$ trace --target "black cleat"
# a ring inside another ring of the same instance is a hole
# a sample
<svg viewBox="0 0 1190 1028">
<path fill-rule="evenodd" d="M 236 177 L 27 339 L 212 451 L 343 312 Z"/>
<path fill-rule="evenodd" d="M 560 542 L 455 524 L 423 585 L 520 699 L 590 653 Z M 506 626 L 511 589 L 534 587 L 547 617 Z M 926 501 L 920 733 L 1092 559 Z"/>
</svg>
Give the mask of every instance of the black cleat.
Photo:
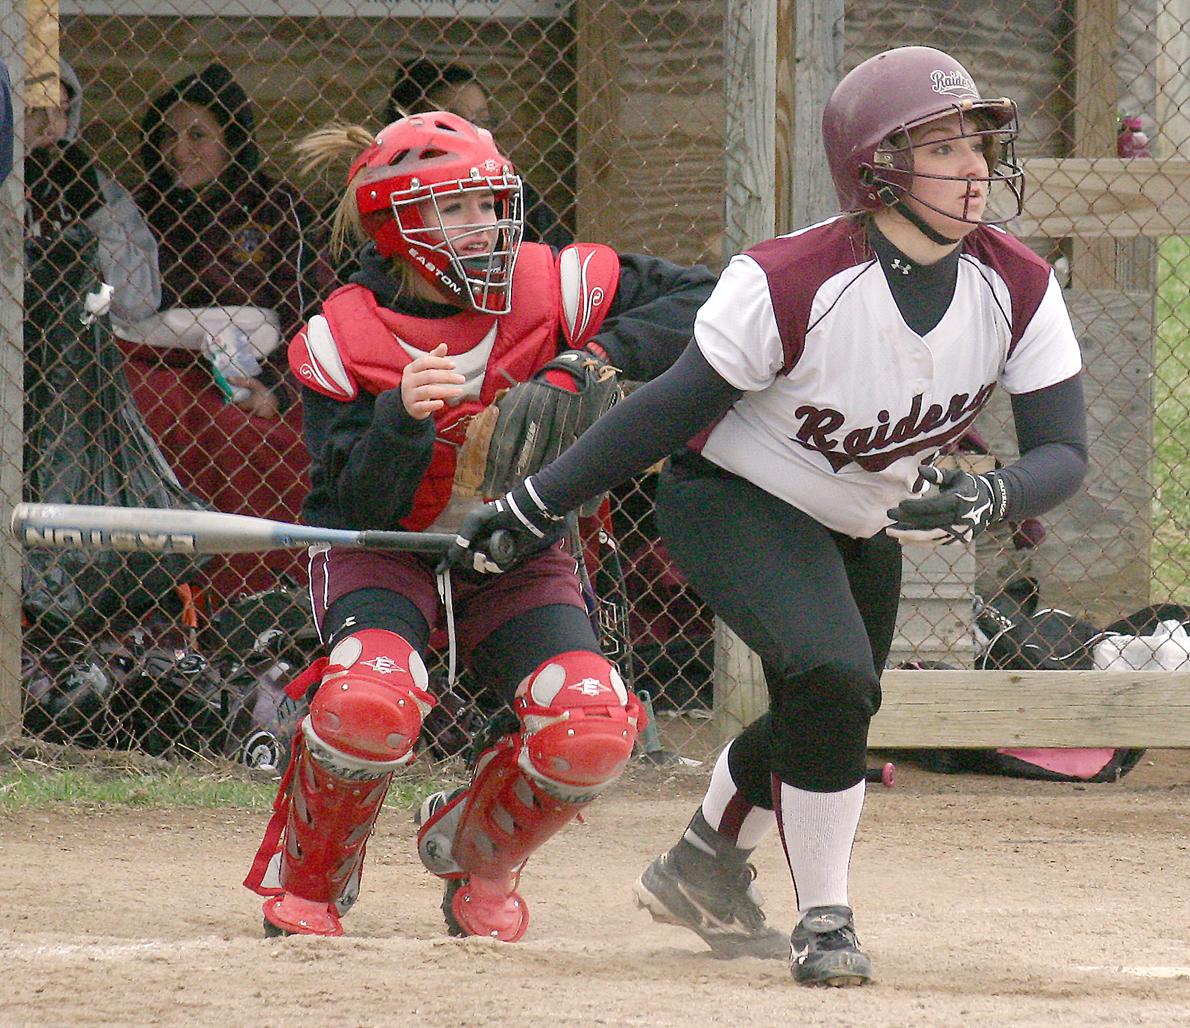
<svg viewBox="0 0 1190 1028">
<path fill-rule="evenodd" d="M 800 984 L 840 987 L 862 985 L 872 981 L 871 959 L 859 949 L 852 910 L 845 906 L 820 906 L 808 910 L 790 936 L 790 966 L 793 977 Z"/>
<path fill-rule="evenodd" d="M 446 879 L 443 898 L 440 907 L 443 914 L 449 936 L 459 938 L 469 935 L 459 923 L 453 909 L 454 896 L 464 884 L 464 878 Z"/>
<path fill-rule="evenodd" d="M 751 864 L 742 862 L 735 866 L 694 849 L 687 843 L 681 843 L 650 863 L 634 886 L 636 905 L 649 911 L 657 922 L 685 927 L 700 936 L 718 957 L 731 959 L 746 956 L 768 959 L 788 959 L 790 944 L 783 933 L 767 925 L 761 905 L 763 899 L 752 883 L 756 871 Z M 684 846 L 687 851 L 675 857 L 675 851 Z"/>
</svg>

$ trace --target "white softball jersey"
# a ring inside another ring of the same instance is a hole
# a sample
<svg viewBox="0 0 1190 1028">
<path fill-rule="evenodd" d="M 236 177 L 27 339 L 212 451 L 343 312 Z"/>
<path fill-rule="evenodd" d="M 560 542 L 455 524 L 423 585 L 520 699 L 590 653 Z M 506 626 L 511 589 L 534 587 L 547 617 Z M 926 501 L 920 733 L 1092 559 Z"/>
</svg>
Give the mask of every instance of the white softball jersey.
<svg viewBox="0 0 1190 1028">
<path fill-rule="evenodd" d="M 696 320 L 695 338 L 704 357 L 721 376 L 746 393 L 700 440 L 702 456 L 801 509 L 832 529 L 853 537 L 871 537 L 891 522 L 885 513 L 913 490 L 920 465 L 966 431 L 999 384 L 1011 394 L 1028 393 L 1070 379 L 1081 370 L 1081 357 L 1061 291 L 1049 265 L 1008 233 L 988 225 L 976 229 L 962 242 L 954 297 L 938 325 L 920 336 L 902 318 L 879 263 L 853 219 L 838 217 L 792 234 L 771 239 L 732 259 Z"/>
</svg>

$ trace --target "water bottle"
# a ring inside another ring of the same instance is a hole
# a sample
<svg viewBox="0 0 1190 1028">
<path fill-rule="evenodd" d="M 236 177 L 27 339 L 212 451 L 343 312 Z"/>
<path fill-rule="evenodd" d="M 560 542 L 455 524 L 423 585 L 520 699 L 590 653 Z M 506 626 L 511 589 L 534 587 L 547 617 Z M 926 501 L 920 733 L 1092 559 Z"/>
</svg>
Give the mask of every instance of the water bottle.
<svg viewBox="0 0 1190 1028">
<path fill-rule="evenodd" d="M 235 325 L 230 325 L 216 334 L 207 334 L 203 348 L 209 359 L 214 383 L 228 403 L 242 403 L 251 396 L 250 390 L 241 386 L 234 386 L 227 381 L 227 376 L 254 378 L 260 374 L 261 366 L 247 333 Z"/>
</svg>

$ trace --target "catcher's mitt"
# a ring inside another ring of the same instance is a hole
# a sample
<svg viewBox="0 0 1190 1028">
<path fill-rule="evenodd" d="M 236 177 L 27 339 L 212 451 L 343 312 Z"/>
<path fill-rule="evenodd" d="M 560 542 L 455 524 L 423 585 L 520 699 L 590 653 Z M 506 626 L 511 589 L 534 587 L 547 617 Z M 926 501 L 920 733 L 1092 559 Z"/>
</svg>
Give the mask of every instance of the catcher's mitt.
<svg viewBox="0 0 1190 1028">
<path fill-rule="evenodd" d="M 471 422 L 457 462 L 455 490 L 463 495 L 499 496 L 558 456 L 613 404 L 620 394 L 616 378 L 617 369 L 585 350 L 568 350 L 546 364 L 535 377 L 498 394 L 495 402 Z M 553 384 L 547 375 L 562 372 L 573 382 L 574 390 Z"/>
</svg>

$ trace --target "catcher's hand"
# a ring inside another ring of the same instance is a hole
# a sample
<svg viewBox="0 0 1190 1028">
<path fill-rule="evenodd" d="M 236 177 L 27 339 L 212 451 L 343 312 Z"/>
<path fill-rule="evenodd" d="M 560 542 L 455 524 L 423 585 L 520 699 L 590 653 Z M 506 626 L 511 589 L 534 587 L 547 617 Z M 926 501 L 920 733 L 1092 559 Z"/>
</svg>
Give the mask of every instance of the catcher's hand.
<svg viewBox="0 0 1190 1028">
<path fill-rule="evenodd" d="M 449 567 L 464 568 L 482 572 L 503 572 L 524 557 L 539 550 L 554 539 L 565 517 L 549 509 L 538 497 L 531 479 L 527 479 L 505 495 L 473 511 L 465 517 L 440 566 L 440 570 Z"/>
<path fill-rule="evenodd" d="M 586 350 L 569 350 L 550 361 L 529 381 L 517 384 L 497 396 L 496 401 L 471 423 L 457 462 L 455 489 L 465 495 L 499 496 L 557 457 L 613 404 L 619 394 L 615 368 Z"/>
<path fill-rule="evenodd" d="M 935 487 L 922 496 L 908 498 L 886 512 L 895 523 L 887 529 L 887 534 L 905 543 L 939 543 L 968 542 L 994 522 L 1005 519 L 1008 499 L 1003 479 L 995 473 L 977 474 L 956 469 L 942 469 L 923 464 L 919 469 L 920 476 L 930 485 Z"/>
</svg>

